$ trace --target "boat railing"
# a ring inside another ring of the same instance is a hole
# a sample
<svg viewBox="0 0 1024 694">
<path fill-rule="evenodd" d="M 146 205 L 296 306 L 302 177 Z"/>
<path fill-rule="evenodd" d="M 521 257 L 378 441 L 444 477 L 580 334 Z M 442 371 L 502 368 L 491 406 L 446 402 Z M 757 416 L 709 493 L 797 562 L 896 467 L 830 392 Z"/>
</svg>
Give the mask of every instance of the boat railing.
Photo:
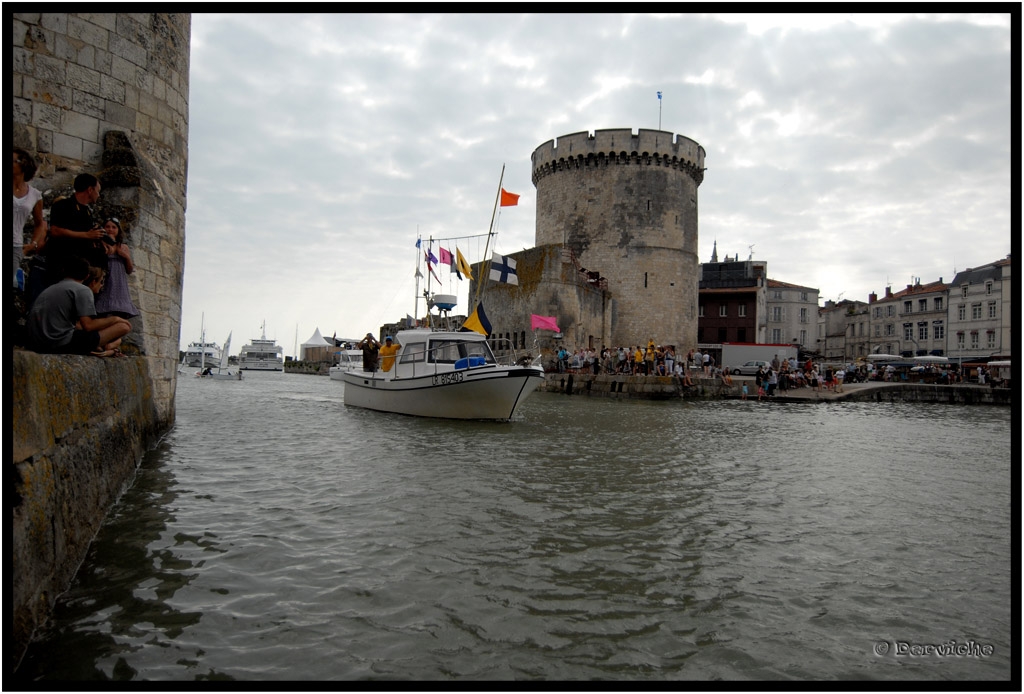
<svg viewBox="0 0 1024 694">
<path fill-rule="evenodd" d="M 491 341 L 446 339 L 441 341 L 433 340 L 428 347 L 407 346 L 395 357 L 398 363 L 385 377 L 403 378 L 437 374 L 441 365 L 450 366 L 456 371 L 491 366 L 529 365 L 533 360 L 531 355 L 518 353 L 509 339 L 500 338 Z M 382 371 L 379 363 L 385 358 L 381 357 L 378 361 L 378 372 Z M 498 347 L 496 353 L 492 348 L 492 344 Z"/>
</svg>

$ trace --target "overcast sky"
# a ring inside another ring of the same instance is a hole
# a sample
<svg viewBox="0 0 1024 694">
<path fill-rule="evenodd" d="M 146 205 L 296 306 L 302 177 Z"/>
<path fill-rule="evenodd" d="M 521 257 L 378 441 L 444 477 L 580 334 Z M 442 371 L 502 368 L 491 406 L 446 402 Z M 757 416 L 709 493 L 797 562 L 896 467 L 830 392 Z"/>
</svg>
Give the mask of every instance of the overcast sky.
<svg viewBox="0 0 1024 694">
<path fill-rule="evenodd" d="M 699 260 L 706 263 L 717 240 L 718 253 L 766 261 L 772 279 L 819 289 L 821 300 L 858 299 L 912 282 L 951 281 L 955 271 L 1001 259 L 1010 252 L 1011 188 L 1011 35 L 1009 15 L 423 15 L 192 15 L 187 221 L 181 346 L 198 339 L 204 313 L 207 339 L 220 343 L 233 330 L 231 354 L 265 328 L 289 356 L 318 329 L 326 336 L 357 337 L 426 307 L 415 303 L 416 238 L 452 239 L 470 262 L 481 261 L 502 168 L 504 189 L 521 195 L 518 207 L 502 207 L 496 226 L 496 251 L 509 254 L 534 245 L 535 201 L 530 158 L 535 147 L 565 134 L 609 128 L 658 128 L 692 138 L 705 148 L 707 170 L 699 195 Z M 466 288 L 442 268 L 440 291 L 457 293 L 464 313 Z"/>
</svg>

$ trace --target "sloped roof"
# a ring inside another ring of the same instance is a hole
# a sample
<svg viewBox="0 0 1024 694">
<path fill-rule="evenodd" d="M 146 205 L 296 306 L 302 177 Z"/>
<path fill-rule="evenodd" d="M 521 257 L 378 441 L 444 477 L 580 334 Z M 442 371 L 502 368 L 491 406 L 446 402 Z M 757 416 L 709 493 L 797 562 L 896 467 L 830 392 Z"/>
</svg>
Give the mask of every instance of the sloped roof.
<svg viewBox="0 0 1024 694">
<path fill-rule="evenodd" d="M 307 341 L 302 344 L 302 347 L 312 347 L 333 346 L 333 343 L 327 341 L 321 334 L 318 327 L 317 327 L 314 333 Z"/>
</svg>

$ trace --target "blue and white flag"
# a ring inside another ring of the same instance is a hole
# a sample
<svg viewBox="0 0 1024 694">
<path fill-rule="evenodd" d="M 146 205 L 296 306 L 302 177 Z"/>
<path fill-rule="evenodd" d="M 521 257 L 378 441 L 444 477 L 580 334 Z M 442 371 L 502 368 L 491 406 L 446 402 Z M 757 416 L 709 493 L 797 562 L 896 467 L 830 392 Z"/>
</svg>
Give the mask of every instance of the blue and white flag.
<svg viewBox="0 0 1024 694">
<path fill-rule="evenodd" d="M 657 96 L 658 100 L 662 100 L 662 93 L 661 91 L 657 91 Z"/>
<path fill-rule="evenodd" d="M 493 252 L 490 271 L 490 278 L 492 281 L 518 285 L 518 277 L 516 273 L 516 260 Z"/>
</svg>

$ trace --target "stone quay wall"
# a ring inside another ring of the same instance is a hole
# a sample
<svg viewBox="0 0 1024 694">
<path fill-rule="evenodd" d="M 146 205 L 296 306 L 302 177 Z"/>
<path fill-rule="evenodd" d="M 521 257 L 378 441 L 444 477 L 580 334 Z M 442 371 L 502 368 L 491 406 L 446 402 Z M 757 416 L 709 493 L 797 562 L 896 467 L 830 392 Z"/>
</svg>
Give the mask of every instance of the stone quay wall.
<svg viewBox="0 0 1024 694">
<path fill-rule="evenodd" d="M 532 153 L 532 179 L 537 190 L 536 245 L 557 244 L 571 248 L 582 266 L 605 277 L 612 301 L 608 342 L 617 346 L 652 340 L 659 344 L 673 344 L 682 354 L 696 345 L 699 271 L 697 190 L 704 177 L 704 149 L 692 139 L 659 130 L 608 129 L 565 135 L 541 145 Z"/>
<path fill-rule="evenodd" d="M 71 194 L 74 177 L 84 171 L 98 176 L 103 190 L 95 211 L 98 217 L 119 217 L 137 270 L 129 278 L 132 300 L 141 311 L 126 342 L 127 360 L 40 354 L 15 349 L 12 375 L 14 420 L 13 504 L 14 667 L 18 664 L 36 628 L 46 620 L 57 596 L 67 588 L 105 514 L 130 481 L 145 449 L 154 446 L 173 423 L 183 275 L 188 144 L 188 92 L 191 15 L 158 13 L 14 12 L 12 16 L 12 142 L 33 154 L 39 169 L 30 184 L 43 192 L 44 216 L 55 200 Z M 21 316 L 13 331 L 17 344 Z"/>
</svg>

